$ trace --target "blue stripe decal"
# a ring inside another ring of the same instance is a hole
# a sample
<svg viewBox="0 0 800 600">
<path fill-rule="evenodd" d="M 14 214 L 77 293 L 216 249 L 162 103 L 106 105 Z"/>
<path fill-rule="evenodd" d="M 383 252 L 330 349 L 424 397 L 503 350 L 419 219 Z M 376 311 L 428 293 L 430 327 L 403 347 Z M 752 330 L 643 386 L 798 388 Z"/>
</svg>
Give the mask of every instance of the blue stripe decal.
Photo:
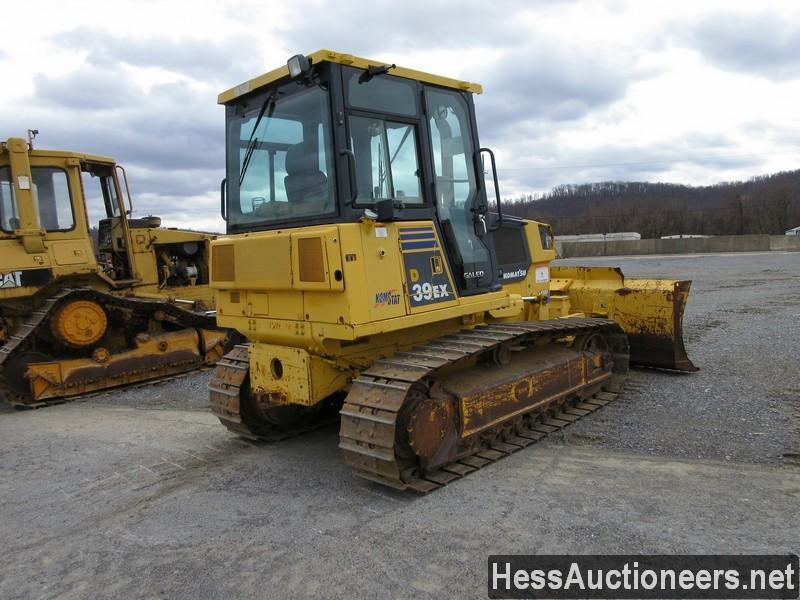
<svg viewBox="0 0 800 600">
<path fill-rule="evenodd" d="M 403 241 L 408 240 L 415 240 L 433 238 L 434 236 L 433 232 L 431 231 L 425 233 L 413 233 L 407 234 L 401 233 L 399 238 Z"/>
<path fill-rule="evenodd" d="M 429 240 L 425 241 L 419 241 L 401 242 L 401 250 L 424 249 L 422 248 L 429 249 L 427 248 L 433 249 L 438 247 L 435 240 Z"/>
<path fill-rule="evenodd" d="M 433 232 L 433 228 L 430 226 L 421 226 L 417 227 L 403 227 L 399 229 L 401 234 L 408 232 Z"/>
</svg>

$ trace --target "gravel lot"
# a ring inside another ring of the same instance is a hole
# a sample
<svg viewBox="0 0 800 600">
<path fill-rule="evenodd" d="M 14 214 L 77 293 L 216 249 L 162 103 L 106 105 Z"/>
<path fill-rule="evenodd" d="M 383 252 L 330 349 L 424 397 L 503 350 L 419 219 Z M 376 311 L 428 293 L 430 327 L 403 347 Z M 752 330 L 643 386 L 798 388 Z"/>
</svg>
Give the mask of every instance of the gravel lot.
<svg viewBox="0 0 800 600">
<path fill-rule="evenodd" d="M 771 253 L 568 260 L 563 262 L 621 265 L 627 275 L 693 278 L 685 325 L 689 355 L 702 370 L 689 376 L 637 369 L 622 398 L 560 434 L 423 498 L 397 493 L 353 477 L 339 459 L 335 426 L 274 445 L 253 445 L 232 436 L 205 410 L 209 372 L 31 412 L 0 407 L 0 543 L 3 553 L 1 598 L 166 597 L 170 598 L 301 597 L 486 597 L 486 561 L 488 553 L 697 553 L 798 552 L 800 546 L 800 374 L 797 357 L 800 338 L 800 254 Z"/>
</svg>

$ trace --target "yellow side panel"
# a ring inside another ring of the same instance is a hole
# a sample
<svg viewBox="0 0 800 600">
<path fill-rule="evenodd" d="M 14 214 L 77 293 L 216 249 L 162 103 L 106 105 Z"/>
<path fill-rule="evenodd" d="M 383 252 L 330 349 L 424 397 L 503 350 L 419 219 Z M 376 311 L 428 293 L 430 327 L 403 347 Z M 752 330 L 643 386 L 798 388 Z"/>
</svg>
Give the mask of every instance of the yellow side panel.
<svg viewBox="0 0 800 600">
<path fill-rule="evenodd" d="M 406 308 L 404 299 L 405 293 L 403 281 L 403 272 L 399 249 L 397 227 L 393 225 L 385 226 L 361 225 L 363 250 L 361 269 L 365 287 L 360 292 L 363 296 L 362 310 L 352 315 L 352 323 L 362 323 L 378 321 L 406 315 Z"/>
<path fill-rule="evenodd" d="M 304 321 L 304 309 L 303 292 L 293 291 L 278 291 L 269 293 L 269 316 L 274 319 L 285 319 L 299 321 Z M 250 292 L 247 295 L 249 299 Z"/>
<path fill-rule="evenodd" d="M 49 245 L 55 260 L 58 265 L 69 265 L 84 264 L 89 262 L 91 254 L 88 250 L 86 242 L 73 242 L 62 241 L 58 242 L 51 242 Z"/>
<path fill-rule="evenodd" d="M 250 345 L 251 387 L 254 392 L 267 395 L 271 403 L 312 405 L 345 386 L 349 373 L 335 368 L 330 363 L 310 354 L 304 349 L 257 343 Z"/>
<path fill-rule="evenodd" d="M 227 238 L 212 242 L 212 279 L 211 286 L 216 289 L 279 290 L 292 290 L 291 242 L 289 233 L 271 233 L 265 234 L 243 235 L 235 238 L 235 245 Z M 224 249 L 219 257 L 217 253 L 220 248 L 233 247 L 233 269 L 230 268 L 230 250 Z M 225 266 L 214 266 L 217 261 L 223 262 Z M 218 278 L 219 273 L 225 276 Z"/>
<path fill-rule="evenodd" d="M 269 310 L 269 294 L 265 292 L 251 292 L 247 294 L 247 316 L 262 316 L 267 317 L 270 315 Z"/>
</svg>

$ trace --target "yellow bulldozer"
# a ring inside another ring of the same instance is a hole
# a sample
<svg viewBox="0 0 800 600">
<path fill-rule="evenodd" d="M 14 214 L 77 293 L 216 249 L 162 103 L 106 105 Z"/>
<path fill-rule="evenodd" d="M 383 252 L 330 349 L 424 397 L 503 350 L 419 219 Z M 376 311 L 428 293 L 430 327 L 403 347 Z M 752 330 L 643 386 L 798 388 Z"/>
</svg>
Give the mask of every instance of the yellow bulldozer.
<svg viewBox="0 0 800 600">
<path fill-rule="evenodd" d="M 217 293 L 217 324 L 239 330 L 251 343 L 237 346 L 218 363 L 210 384 L 211 409 L 230 430 L 249 438 L 273 440 L 300 433 L 340 413 L 340 448 L 356 475 L 399 489 L 428 492 L 526 446 L 613 400 L 621 389 L 630 363 L 680 371 L 695 370 L 683 347 L 682 322 L 690 281 L 626 279 L 618 269 L 550 266 L 556 256 L 551 229 L 545 224 L 503 215 L 493 152 L 479 146 L 473 98 L 481 86 L 327 50 L 292 57 L 284 66 L 222 93 L 218 101 L 225 106 L 227 166 L 221 201 L 228 234 L 211 243 L 211 285 Z"/>
<path fill-rule="evenodd" d="M 15 406 L 39 406 L 101 389 L 172 375 L 215 363 L 223 354 L 230 335 L 215 324 L 213 292 L 209 286 L 208 256 L 212 234 L 161 227 L 159 217 L 133 218 L 130 192 L 125 171 L 111 158 L 75 152 L 33 149 L 34 130 L 29 132 L 28 140 L 13 137 L 0 144 L 0 395 Z"/>
</svg>

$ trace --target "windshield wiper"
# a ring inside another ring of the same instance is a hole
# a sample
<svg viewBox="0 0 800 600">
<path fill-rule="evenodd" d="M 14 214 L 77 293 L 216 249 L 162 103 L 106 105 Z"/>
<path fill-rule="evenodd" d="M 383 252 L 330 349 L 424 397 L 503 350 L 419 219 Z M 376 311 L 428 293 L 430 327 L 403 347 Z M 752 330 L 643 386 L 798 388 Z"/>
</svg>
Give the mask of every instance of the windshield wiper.
<svg viewBox="0 0 800 600">
<path fill-rule="evenodd" d="M 271 93 L 265 100 L 261 107 L 250 136 L 244 158 L 242 163 L 239 180 L 239 185 L 241 186 L 256 146 L 260 140 L 255 135 L 259 125 L 269 105 L 270 108 L 266 118 L 269 118 L 274 110 L 276 105 L 275 99 L 277 90 Z"/>
</svg>

